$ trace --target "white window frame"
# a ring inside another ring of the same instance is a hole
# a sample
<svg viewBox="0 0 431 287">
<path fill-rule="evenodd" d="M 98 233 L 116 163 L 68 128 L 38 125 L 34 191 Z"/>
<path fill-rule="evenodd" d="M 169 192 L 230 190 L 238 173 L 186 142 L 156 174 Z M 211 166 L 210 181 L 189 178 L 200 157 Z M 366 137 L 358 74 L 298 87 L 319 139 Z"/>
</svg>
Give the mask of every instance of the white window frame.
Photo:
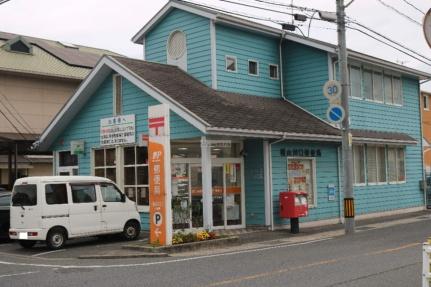
<svg viewBox="0 0 431 287">
<path fill-rule="evenodd" d="M 236 56 L 226 55 L 225 58 L 225 71 L 231 73 L 238 73 L 238 63 L 237 58 Z M 234 70 L 229 70 L 228 67 L 228 59 L 233 59 L 235 63 L 235 70 L 233 71 Z"/>
<path fill-rule="evenodd" d="M 398 107 L 402 107 L 404 104 L 403 90 L 402 77 L 400 76 L 392 75 L 392 90 L 394 103 L 393 101 L 392 105 Z M 395 92 L 395 83 L 394 78 L 395 78 L 399 79 L 400 83 L 399 88 L 400 89 L 401 103 L 395 103 L 395 96 L 394 98 Z"/>
<path fill-rule="evenodd" d="M 429 111 L 430 109 L 430 104 L 429 95 L 425 94 L 422 95 L 423 102 L 423 106 L 424 110 Z"/>
<path fill-rule="evenodd" d="M 268 67 L 269 78 L 273 80 L 279 80 L 280 71 L 279 70 L 279 65 L 277 64 L 269 64 Z M 277 76 L 275 77 L 271 77 L 271 67 L 276 67 L 277 71 Z"/>
<path fill-rule="evenodd" d="M 91 153 L 92 153 L 91 158 L 91 173 L 94 177 L 96 169 L 101 169 L 105 170 L 108 168 L 115 168 L 116 170 L 116 181 L 115 183 L 119 186 L 121 186 L 121 182 L 119 176 L 118 164 L 122 161 L 118 158 L 118 151 L 117 147 L 113 146 L 104 146 L 100 147 L 92 148 Z M 115 150 L 116 164 L 111 166 L 112 165 L 106 165 L 106 150 L 108 149 L 113 149 Z M 105 165 L 96 167 L 95 164 L 95 154 L 96 150 L 104 150 L 104 164 Z M 105 178 L 106 176 L 106 172 L 104 172 Z"/>
<path fill-rule="evenodd" d="M 388 146 L 387 149 L 388 152 L 390 148 L 391 149 L 395 149 L 396 152 L 395 163 L 396 176 L 397 180 L 395 181 L 388 181 L 389 184 L 402 184 L 406 183 L 407 179 L 406 176 L 407 172 L 406 167 L 406 148 L 401 146 Z M 399 176 L 398 157 L 399 159 L 399 149 L 403 149 L 404 151 L 404 161 L 403 159 L 404 165 L 404 179 L 405 180 L 401 181 L 398 180 Z M 386 179 L 389 180 L 389 177 Z"/>
<path fill-rule="evenodd" d="M 123 80 L 122 76 L 119 74 L 114 74 L 112 80 L 113 78 L 113 116 L 117 116 L 122 114 L 122 108 L 123 96 L 122 94 Z M 119 77 L 120 81 L 120 92 L 119 99 L 120 101 L 119 110 L 117 110 L 117 80 Z"/>
<path fill-rule="evenodd" d="M 373 101 L 377 103 L 382 103 L 382 105 L 385 101 L 384 84 L 384 75 L 383 71 L 373 70 L 372 71 L 372 93 Z M 382 100 L 377 100 L 375 96 L 375 80 L 374 75 L 376 74 L 380 74 L 381 78 L 381 85 L 382 91 L 381 89 L 382 96 Z"/>
<path fill-rule="evenodd" d="M 349 65 L 349 76 L 350 94 L 350 98 L 354 99 L 363 100 L 364 98 L 362 92 L 362 83 L 363 79 L 362 74 L 362 67 L 359 65 Z M 352 88 L 351 75 L 351 71 L 352 67 L 359 70 L 360 78 L 359 80 L 360 84 L 359 92 L 360 96 L 359 97 L 353 96 L 352 95 Z"/>
<path fill-rule="evenodd" d="M 132 187 L 136 188 L 135 193 L 135 203 L 137 207 L 139 212 L 149 212 L 149 205 L 138 205 L 137 202 L 138 198 L 137 193 L 137 188 L 140 187 L 146 187 L 148 192 L 149 192 L 149 162 L 146 163 L 148 164 L 137 164 L 137 154 L 136 149 L 141 146 L 137 145 L 126 145 L 120 147 L 120 153 L 122 154 L 121 159 L 122 176 L 121 179 L 122 186 L 124 193 L 126 187 Z M 137 183 L 137 168 L 140 167 L 144 167 L 146 166 L 147 167 L 148 177 L 148 182 L 146 185 L 144 184 L 126 185 L 125 181 L 124 170 L 127 167 L 134 167 L 135 173 L 135 183 Z M 125 148 L 129 148 L 132 147 L 136 150 L 134 151 L 135 155 L 135 164 L 131 165 L 129 164 L 125 165 L 124 154 L 124 150 Z"/>
<path fill-rule="evenodd" d="M 60 150 L 55 152 L 55 175 L 60 175 L 60 172 L 68 172 L 72 174 L 73 176 L 73 170 L 77 170 L 77 174 L 79 175 L 79 157 L 77 157 L 78 163 L 78 165 L 72 166 L 60 166 L 60 153 L 65 152 L 72 152 L 69 150 Z"/>
<path fill-rule="evenodd" d="M 249 59 L 248 62 L 248 68 L 247 66 L 248 71 L 248 75 L 258 77 L 260 73 L 259 68 L 259 61 L 251 59 Z M 256 63 L 256 74 L 254 74 L 250 73 L 250 62 L 252 62 Z"/>
<path fill-rule="evenodd" d="M 354 177 L 354 186 L 366 186 L 367 184 L 367 169 L 366 164 L 367 166 L 366 150 L 365 145 L 361 144 L 353 145 L 355 146 L 359 146 L 362 148 L 363 152 L 363 159 L 364 167 L 363 165 L 364 178 L 364 182 L 358 183 L 356 183 L 355 173 L 355 169 L 353 173 Z M 352 146 L 353 162 L 353 168 L 355 168 L 354 161 L 354 149 Z"/>
<path fill-rule="evenodd" d="M 374 185 L 383 185 L 388 183 L 387 159 L 387 150 L 385 146 L 375 145 L 367 145 L 366 148 L 366 165 L 365 163 L 366 169 L 366 183 L 371 186 Z M 376 153 L 375 152 L 376 168 L 376 181 L 374 182 L 369 182 L 368 177 L 368 149 L 372 149 L 371 148 L 375 149 Z M 384 164 L 385 168 L 385 175 L 386 180 L 384 181 L 379 181 L 380 176 L 379 163 L 379 158 L 377 150 L 382 147 L 384 148 L 385 160 Z"/>
<path fill-rule="evenodd" d="M 286 162 L 286 178 L 288 181 L 289 173 L 288 167 L 289 161 L 290 160 L 310 160 L 311 162 L 312 176 L 312 182 L 313 188 L 312 186 L 313 198 L 313 203 L 308 202 L 308 207 L 311 208 L 316 208 L 318 207 L 317 198 L 318 194 L 317 193 L 317 183 L 316 174 L 317 176 L 316 169 L 316 158 L 314 157 L 287 157 Z"/>
</svg>

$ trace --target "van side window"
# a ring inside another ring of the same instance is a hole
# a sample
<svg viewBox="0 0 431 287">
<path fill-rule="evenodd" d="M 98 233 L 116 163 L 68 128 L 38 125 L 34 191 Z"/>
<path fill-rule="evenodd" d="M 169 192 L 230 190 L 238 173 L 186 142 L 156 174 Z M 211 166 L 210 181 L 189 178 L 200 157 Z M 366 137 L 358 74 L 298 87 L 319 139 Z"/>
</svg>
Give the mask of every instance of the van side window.
<svg viewBox="0 0 431 287">
<path fill-rule="evenodd" d="M 76 203 L 86 203 L 95 202 L 96 200 L 96 193 L 94 184 L 71 184 L 72 198 L 73 202 Z"/>
<path fill-rule="evenodd" d="M 121 192 L 112 184 L 106 184 L 104 183 L 100 185 L 102 197 L 104 202 L 121 202 L 121 197 L 122 199 Z"/>
<path fill-rule="evenodd" d="M 46 203 L 49 205 L 66 204 L 68 203 L 67 192 L 66 184 L 48 184 L 46 185 L 45 186 L 45 193 Z"/>
</svg>

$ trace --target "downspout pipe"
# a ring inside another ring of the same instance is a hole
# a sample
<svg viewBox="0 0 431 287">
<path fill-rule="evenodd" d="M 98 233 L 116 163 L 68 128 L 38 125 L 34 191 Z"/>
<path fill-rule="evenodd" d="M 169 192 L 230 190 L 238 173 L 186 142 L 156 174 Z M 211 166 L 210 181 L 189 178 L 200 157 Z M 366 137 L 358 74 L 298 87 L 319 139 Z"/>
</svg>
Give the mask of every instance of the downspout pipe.
<svg viewBox="0 0 431 287">
<path fill-rule="evenodd" d="M 279 44 L 279 62 L 280 72 L 279 70 L 280 76 L 280 93 L 283 100 L 287 101 L 287 99 L 284 94 L 284 83 L 283 70 L 283 61 L 282 44 L 285 36 L 285 32 L 283 31 L 281 35 L 280 41 Z"/>
</svg>

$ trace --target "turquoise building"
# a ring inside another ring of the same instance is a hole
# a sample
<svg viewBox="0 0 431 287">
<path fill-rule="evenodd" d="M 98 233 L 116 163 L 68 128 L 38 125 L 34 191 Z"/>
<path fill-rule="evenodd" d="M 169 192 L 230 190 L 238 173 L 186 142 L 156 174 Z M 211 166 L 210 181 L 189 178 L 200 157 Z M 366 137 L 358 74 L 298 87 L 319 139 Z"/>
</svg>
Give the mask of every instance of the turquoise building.
<svg viewBox="0 0 431 287">
<path fill-rule="evenodd" d="M 179 1 L 170 1 L 131 40 L 143 46 L 144 60 L 110 56 L 103 57 L 35 144 L 41 150 L 52 150 L 55 160 L 54 174 L 95 175 L 111 178 L 136 202 L 141 213 L 143 228 L 149 229 L 148 154 L 146 140 L 148 133 L 148 107 L 162 103 L 169 105 L 170 117 L 171 184 L 173 229 L 194 228 L 224 229 L 258 226 L 274 229 L 287 227 L 289 222 L 279 217 L 279 193 L 287 190 L 308 192 L 309 215 L 299 220 L 305 225 L 338 223 L 342 218 L 343 207 L 341 139 L 339 126 L 326 122 L 328 102 L 321 92 L 325 81 L 337 78 L 337 55 L 336 46 L 242 19 L 213 9 Z M 351 90 L 350 108 L 354 159 L 354 188 L 357 217 L 362 218 L 417 211 L 425 208 L 424 195 L 418 183 L 423 177 L 419 80 L 431 77 L 429 74 L 354 51 L 349 51 L 349 66 Z M 115 141 L 106 140 L 106 122 L 128 118 L 132 133 Z M 85 147 L 83 153 L 72 155 L 71 151 L 77 144 Z"/>
</svg>

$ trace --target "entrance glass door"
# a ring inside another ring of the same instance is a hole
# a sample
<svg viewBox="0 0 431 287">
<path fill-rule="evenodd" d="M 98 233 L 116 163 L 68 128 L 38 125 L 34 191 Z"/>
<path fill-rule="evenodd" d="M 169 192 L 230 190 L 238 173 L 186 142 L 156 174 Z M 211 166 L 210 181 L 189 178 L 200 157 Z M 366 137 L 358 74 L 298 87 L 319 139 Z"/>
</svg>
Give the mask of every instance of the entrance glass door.
<svg viewBox="0 0 431 287">
<path fill-rule="evenodd" d="M 225 225 L 225 208 L 224 201 L 225 203 L 224 185 L 223 170 L 223 166 L 212 166 L 212 180 L 213 214 L 213 226 L 216 227 Z"/>
<path fill-rule="evenodd" d="M 224 174 L 225 184 L 226 210 L 226 225 L 230 226 L 242 224 L 242 193 L 241 170 L 241 163 L 226 163 L 225 166 L 225 170 Z"/>
</svg>

